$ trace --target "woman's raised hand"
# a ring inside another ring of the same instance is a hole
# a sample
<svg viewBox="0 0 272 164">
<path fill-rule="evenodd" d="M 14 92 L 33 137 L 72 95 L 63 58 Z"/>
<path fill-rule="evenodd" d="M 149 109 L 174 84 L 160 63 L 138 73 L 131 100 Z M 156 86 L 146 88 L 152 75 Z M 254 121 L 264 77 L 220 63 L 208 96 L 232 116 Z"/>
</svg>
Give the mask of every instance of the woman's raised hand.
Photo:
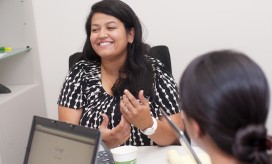
<svg viewBox="0 0 272 164">
<path fill-rule="evenodd" d="M 127 90 L 125 90 L 121 101 L 120 102 L 120 109 L 122 114 L 127 121 L 138 128 L 142 130 L 146 130 L 145 129 L 150 127 L 153 125 L 153 121 L 151 117 L 149 102 L 144 96 L 144 92 L 143 90 L 139 91 L 138 98 L 139 96 L 139 101 Z"/>
<path fill-rule="evenodd" d="M 113 148 L 118 146 L 124 143 L 129 139 L 130 135 L 130 131 L 131 125 L 126 120 L 123 116 L 121 116 L 121 120 L 119 124 L 115 127 L 113 129 L 109 129 L 107 128 L 109 121 L 109 119 L 107 115 L 102 113 L 103 121 L 100 126 L 99 129 L 102 135 L 102 139 L 105 144 L 106 144 L 108 148 Z"/>
</svg>

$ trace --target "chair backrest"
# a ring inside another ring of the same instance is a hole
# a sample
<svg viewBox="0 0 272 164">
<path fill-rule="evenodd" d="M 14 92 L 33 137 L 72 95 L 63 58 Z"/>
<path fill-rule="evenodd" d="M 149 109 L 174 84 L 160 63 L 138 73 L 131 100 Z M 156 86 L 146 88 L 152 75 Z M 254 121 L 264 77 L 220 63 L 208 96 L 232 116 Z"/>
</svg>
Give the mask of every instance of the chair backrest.
<svg viewBox="0 0 272 164">
<path fill-rule="evenodd" d="M 71 69 L 75 63 L 79 61 L 81 58 L 82 52 L 77 52 L 69 56 L 69 69 Z"/>
<path fill-rule="evenodd" d="M 155 58 L 160 60 L 165 66 L 168 71 L 172 74 L 171 61 L 169 50 L 167 46 L 163 45 L 159 45 L 157 46 L 151 47 L 149 51 L 149 55 Z M 69 69 L 77 62 L 81 59 L 82 52 L 78 52 L 76 53 L 75 53 L 69 57 Z"/>
<path fill-rule="evenodd" d="M 164 45 L 157 45 L 159 46 L 155 46 L 151 48 L 150 48 L 149 52 L 150 56 L 154 57 L 154 58 L 158 59 L 164 64 L 166 68 L 169 72 L 171 74 L 172 74 L 172 70 L 171 63 L 170 53 L 168 47 Z"/>
</svg>

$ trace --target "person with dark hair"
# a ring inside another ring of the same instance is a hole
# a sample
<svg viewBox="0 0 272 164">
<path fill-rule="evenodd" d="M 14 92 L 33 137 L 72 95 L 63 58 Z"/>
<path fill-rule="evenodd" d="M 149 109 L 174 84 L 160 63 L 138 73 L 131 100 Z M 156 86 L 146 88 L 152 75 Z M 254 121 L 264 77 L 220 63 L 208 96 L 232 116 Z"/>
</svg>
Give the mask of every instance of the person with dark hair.
<svg viewBox="0 0 272 164">
<path fill-rule="evenodd" d="M 223 50 L 219 51 L 215 51 L 199 56 L 190 63 L 185 70 L 180 80 L 179 87 L 180 100 L 186 127 L 191 139 L 208 153 L 211 158 L 212 163 L 216 164 L 221 163 L 235 163 L 266 164 L 271 163 L 271 156 L 269 153 L 269 148 L 271 151 L 271 138 L 268 136 L 265 124 L 269 110 L 269 87 L 265 75 L 259 66 L 247 56 L 240 52 L 232 50 Z"/>
<path fill-rule="evenodd" d="M 88 17 L 85 26 L 87 35 L 82 54 L 82 60 L 78 61 L 70 70 L 62 87 L 58 101 L 59 106 L 58 111 L 60 120 L 100 130 L 102 135 L 102 139 L 109 148 L 111 148 L 121 145 L 134 145 L 138 146 L 149 145 L 167 145 L 179 143 L 173 131 L 161 114 L 159 108 L 163 108 L 177 125 L 183 130 L 183 124 L 179 107 L 177 86 L 171 74 L 169 74 L 162 63 L 158 60 L 148 56 L 148 45 L 143 42 L 141 24 L 137 16 L 131 8 L 123 2 L 118 0 L 103 0 L 94 4 Z"/>
</svg>

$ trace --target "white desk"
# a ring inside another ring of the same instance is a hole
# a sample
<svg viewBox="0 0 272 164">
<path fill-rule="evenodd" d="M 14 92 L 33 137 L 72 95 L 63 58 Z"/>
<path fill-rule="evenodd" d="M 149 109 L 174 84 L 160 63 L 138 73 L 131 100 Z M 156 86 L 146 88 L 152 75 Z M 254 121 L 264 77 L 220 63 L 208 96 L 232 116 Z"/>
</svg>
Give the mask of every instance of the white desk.
<svg viewBox="0 0 272 164">
<path fill-rule="evenodd" d="M 140 146 L 139 148 L 138 146 L 137 160 L 137 164 L 150 164 L 154 163 L 163 164 L 169 164 L 168 159 L 167 152 L 170 150 L 176 150 L 181 155 L 188 155 L 182 146 L 168 146 L 164 147 L 154 146 Z M 205 153 L 201 149 L 197 147 L 193 147 L 194 151 L 195 149 L 196 154 L 203 153 Z"/>
</svg>

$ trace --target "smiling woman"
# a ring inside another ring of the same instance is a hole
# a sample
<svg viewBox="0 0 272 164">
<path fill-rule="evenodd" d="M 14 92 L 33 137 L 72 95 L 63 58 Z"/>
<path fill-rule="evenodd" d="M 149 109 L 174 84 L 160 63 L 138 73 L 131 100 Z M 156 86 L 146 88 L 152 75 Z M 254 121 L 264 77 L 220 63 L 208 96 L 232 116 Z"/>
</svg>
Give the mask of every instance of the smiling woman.
<svg viewBox="0 0 272 164">
<path fill-rule="evenodd" d="M 167 122 L 162 116 L 159 108 L 162 108 L 182 130 L 183 126 L 180 110 L 178 104 L 177 86 L 172 76 L 161 62 L 148 55 L 148 46 L 142 40 L 142 28 L 139 20 L 137 16 L 129 6 L 123 2 L 118 0 L 103 0 L 93 5 L 85 25 L 86 33 L 86 39 L 82 54 L 81 60 L 74 65 L 70 70 L 66 78 L 58 100 L 59 108 L 59 118 L 60 120 L 100 130 L 102 134 L 102 139 L 108 147 L 112 148 L 121 145 L 134 145 L 138 146 L 147 145 L 167 145 L 178 143 L 176 136 Z"/>
<path fill-rule="evenodd" d="M 116 18 L 112 16 L 100 13 L 95 13 L 93 16 L 92 20 L 91 31 L 91 37 L 90 35 L 91 44 L 93 48 L 97 54 L 104 59 L 108 59 L 110 60 L 116 58 L 118 61 L 120 58 L 124 58 L 123 59 L 122 63 L 126 58 L 127 54 L 126 48 L 128 43 L 132 44 L 134 37 L 134 30 L 132 27 L 131 29 L 127 31 L 124 26 L 124 25 L 121 21 Z"/>
</svg>

